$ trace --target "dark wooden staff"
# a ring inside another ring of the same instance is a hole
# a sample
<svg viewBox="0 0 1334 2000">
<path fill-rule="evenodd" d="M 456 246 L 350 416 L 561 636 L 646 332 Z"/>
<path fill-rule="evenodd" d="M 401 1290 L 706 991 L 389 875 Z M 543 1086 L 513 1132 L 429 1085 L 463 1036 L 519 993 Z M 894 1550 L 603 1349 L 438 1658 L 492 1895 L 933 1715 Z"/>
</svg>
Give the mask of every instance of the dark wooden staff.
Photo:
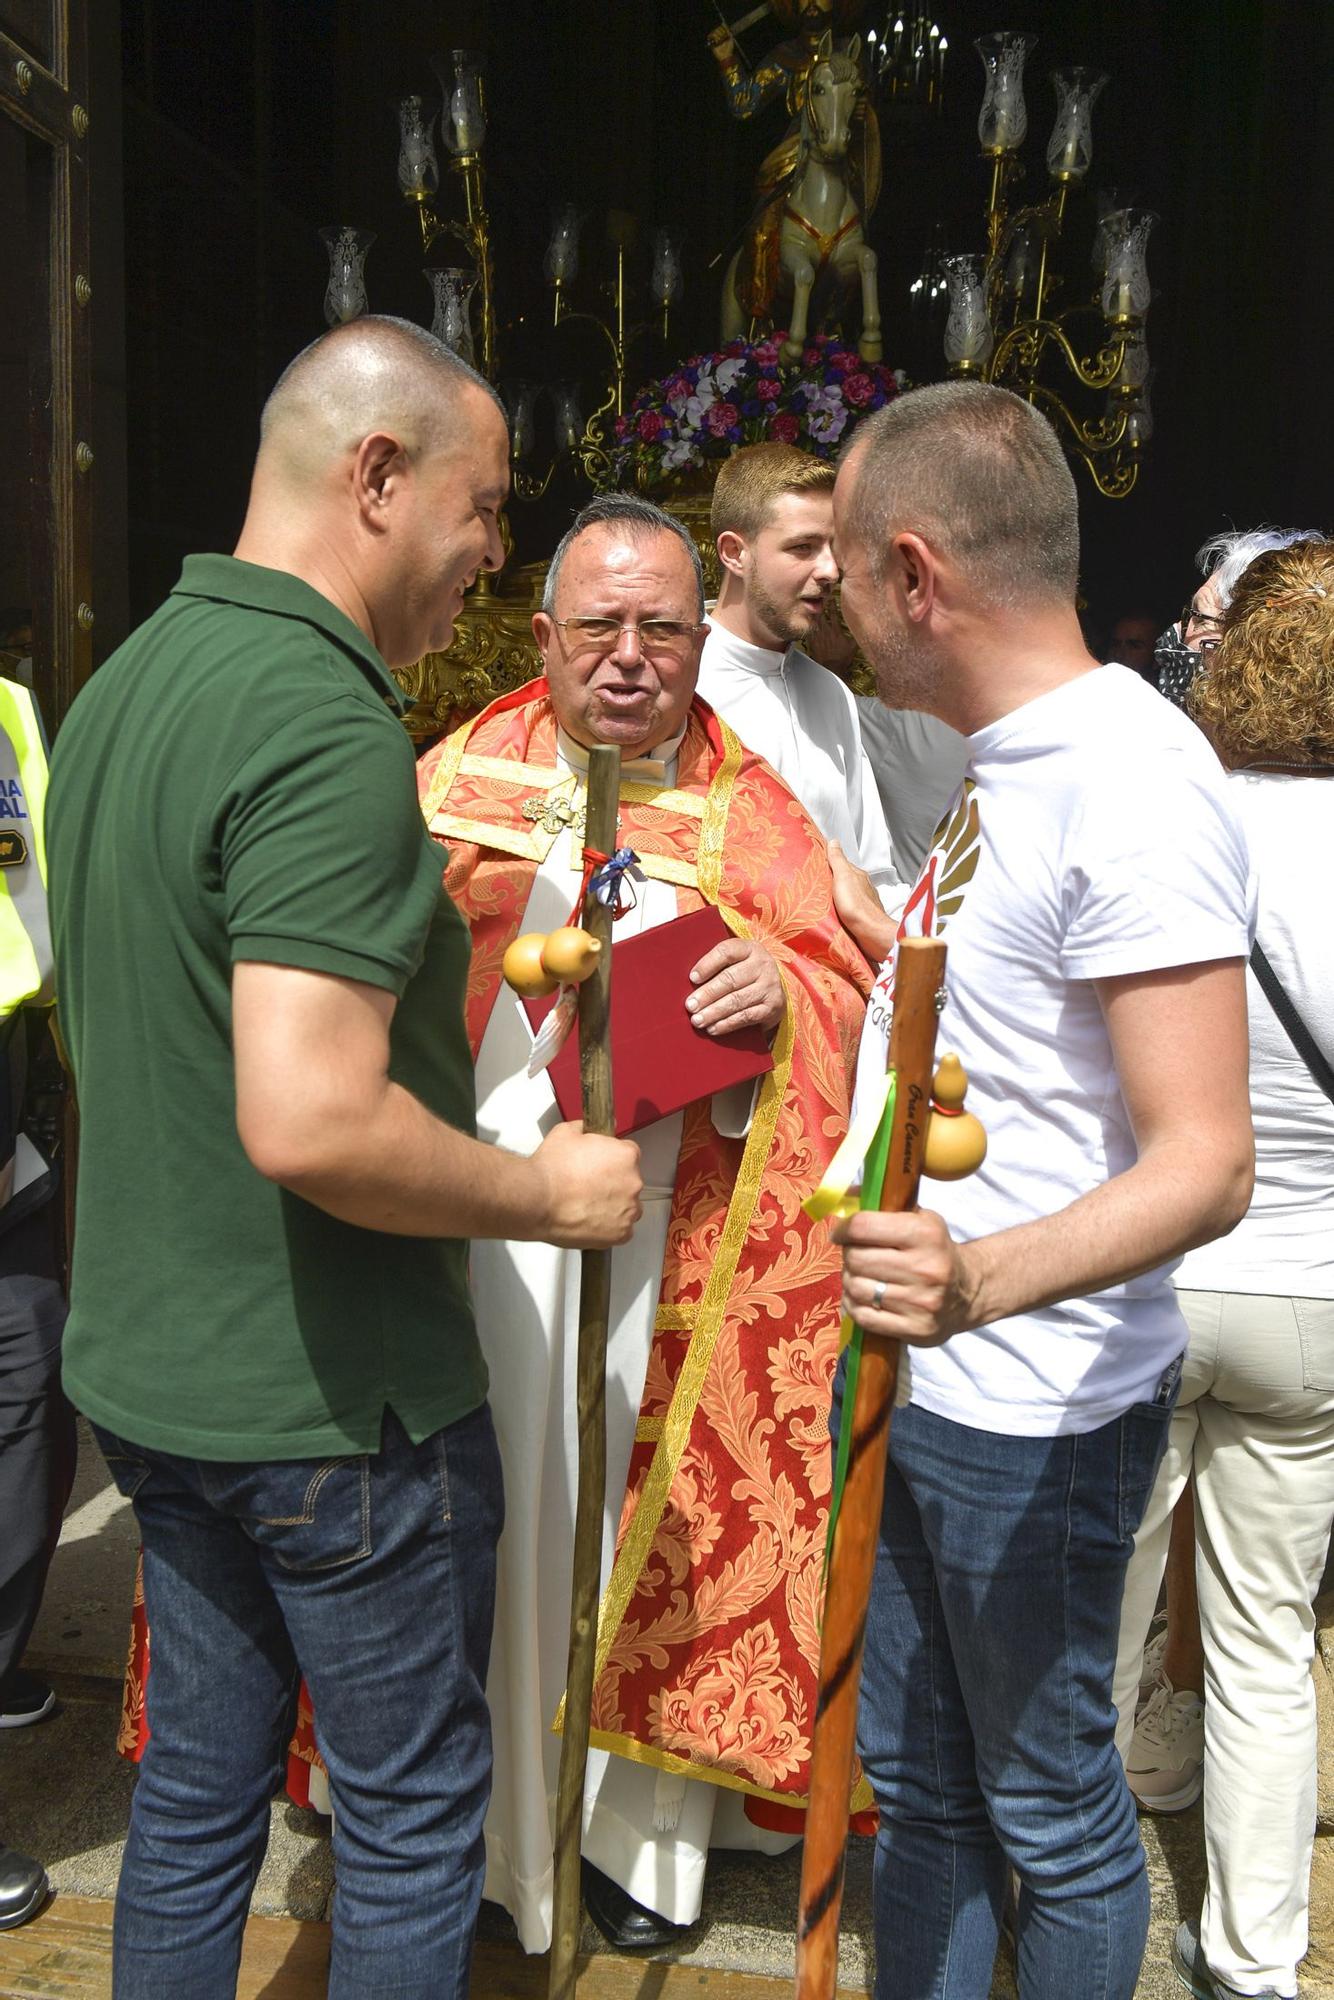
<svg viewBox="0 0 1334 2000">
<path fill-rule="evenodd" d="M 899 1343 L 863 1331 L 861 1360 L 853 1397 L 842 1413 L 853 1434 L 828 1568 L 799 1907 L 796 1964 L 796 2000 L 834 2000 L 837 1976 L 838 1942 L 865 1621 L 879 1537 L 890 1421 L 897 1381 Z M 935 939 L 905 939 L 899 945 L 888 1061 L 898 1080 L 888 1158 L 880 1203 L 881 1210 L 904 1211 L 915 1206 L 929 1109 L 937 1020 L 943 993 L 946 947 Z"/>
<path fill-rule="evenodd" d="M 583 1808 L 596 1649 L 606 1475 L 605 1383 L 611 1271 L 611 1250 L 595 1249 L 581 1252 L 577 1389 L 579 1456 L 571 1602 L 571 1622 L 555 1830 L 552 1946 L 548 1990 L 549 2000 L 569 2000 L 575 1990 L 582 1915 L 581 1858 Z M 594 971 L 579 987 L 578 1023 L 584 1129 L 611 1135 L 614 1117 L 609 1027 L 613 910 L 590 896 L 586 901 L 581 926 L 603 946 Z M 610 745 L 590 751 L 585 836 L 586 847 L 608 855 L 614 851 L 619 799 L 620 751 Z"/>
</svg>

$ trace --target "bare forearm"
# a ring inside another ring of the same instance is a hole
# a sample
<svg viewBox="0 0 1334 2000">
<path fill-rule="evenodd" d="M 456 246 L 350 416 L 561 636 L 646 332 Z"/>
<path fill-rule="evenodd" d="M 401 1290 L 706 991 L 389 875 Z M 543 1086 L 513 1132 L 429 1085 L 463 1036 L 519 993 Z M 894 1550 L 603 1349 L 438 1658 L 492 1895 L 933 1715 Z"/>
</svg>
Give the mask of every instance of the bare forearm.
<svg viewBox="0 0 1334 2000">
<path fill-rule="evenodd" d="M 482 1143 L 440 1120 L 401 1086 L 387 1081 L 375 1102 L 360 1107 L 360 1116 L 333 1116 L 294 1136 L 286 1155 L 264 1161 L 262 1168 L 272 1179 L 338 1219 L 365 1228 L 408 1236 L 535 1239 L 551 1225 L 548 1179 L 534 1160 Z"/>
<path fill-rule="evenodd" d="M 1153 1269 L 1230 1230 L 1247 1210 L 1252 1184 L 1252 1160 L 1243 1144 L 1236 1148 L 1235 1157 L 1211 1160 L 1202 1175 L 1199 1144 L 1184 1136 L 1180 1142 L 1162 1146 L 1058 1213 L 960 1246 L 966 1314 L 960 1325 L 976 1327 L 1013 1314 L 1101 1291 Z"/>
</svg>

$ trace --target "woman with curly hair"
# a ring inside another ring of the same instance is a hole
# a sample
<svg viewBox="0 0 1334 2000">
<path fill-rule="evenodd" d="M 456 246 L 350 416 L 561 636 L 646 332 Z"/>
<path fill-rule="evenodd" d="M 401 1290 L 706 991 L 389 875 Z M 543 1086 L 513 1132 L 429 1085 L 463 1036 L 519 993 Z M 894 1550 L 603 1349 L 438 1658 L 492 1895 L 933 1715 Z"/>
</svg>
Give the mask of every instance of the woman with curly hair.
<svg viewBox="0 0 1334 2000">
<path fill-rule="evenodd" d="M 1144 1638 L 1163 1571 L 1172 1508 L 1189 1481 L 1194 1483 L 1197 1579 L 1205 1662 L 1204 1809 L 1208 1883 L 1201 1922 L 1179 1927 L 1172 1952 L 1179 1978 L 1197 2000 L 1290 2000 L 1308 1937 L 1309 1878 L 1315 1822 L 1314 1600 L 1334 1524 L 1334 936 L 1329 919 L 1329 855 L 1334 849 L 1334 541 L 1311 537 L 1257 556 L 1238 582 L 1190 695 L 1191 710 L 1228 767 L 1260 884 L 1257 942 L 1249 983 L 1252 1101 L 1256 1135 L 1256 1186 L 1250 1212 L 1230 1235 L 1186 1255 L 1175 1279 L 1191 1337 L 1168 1448 L 1127 1575 L 1117 1706 L 1132 1705 Z"/>
</svg>

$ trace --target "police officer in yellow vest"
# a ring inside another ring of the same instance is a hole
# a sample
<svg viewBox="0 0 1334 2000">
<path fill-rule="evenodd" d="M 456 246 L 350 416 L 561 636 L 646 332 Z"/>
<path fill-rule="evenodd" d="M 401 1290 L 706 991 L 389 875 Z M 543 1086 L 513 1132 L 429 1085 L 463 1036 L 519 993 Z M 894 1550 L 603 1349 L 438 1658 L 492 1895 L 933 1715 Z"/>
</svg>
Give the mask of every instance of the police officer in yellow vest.
<svg viewBox="0 0 1334 2000">
<path fill-rule="evenodd" d="M 46 896 L 46 857 L 42 817 L 47 783 L 46 743 L 30 689 L 15 679 L 0 678 L 0 1525 L 0 1729 L 40 1721 L 55 1705 L 51 1687 L 19 1664 L 35 1620 L 74 1472 L 74 1419 L 60 1389 L 60 1341 L 67 1309 L 58 1276 L 55 1230 L 55 1171 L 23 1129 L 30 1054 L 39 1047 L 54 994 Z M 49 1891 L 41 1864 L 5 1845 L 0 1832 L 0 1931 L 23 1923 L 40 1909 Z"/>
</svg>

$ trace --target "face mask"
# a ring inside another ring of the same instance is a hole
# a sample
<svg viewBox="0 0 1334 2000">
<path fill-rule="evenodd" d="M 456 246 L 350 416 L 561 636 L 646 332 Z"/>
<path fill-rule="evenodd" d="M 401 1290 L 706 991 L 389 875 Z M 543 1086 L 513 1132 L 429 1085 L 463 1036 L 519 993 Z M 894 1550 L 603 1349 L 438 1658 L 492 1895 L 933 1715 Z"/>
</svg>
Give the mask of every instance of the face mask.
<svg viewBox="0 0 1334 2000">
<path fill-rule="evenodd" d="M 1156 640 L 1153 658 L 1158 671 L 1157 684 L 1160 692 L 1176 706 L 1184 708 L 1189 689 L 1201 665 L 1201 654 L 1184 642 L 1178 625 L 1173 624 Z"/>
</svg>

